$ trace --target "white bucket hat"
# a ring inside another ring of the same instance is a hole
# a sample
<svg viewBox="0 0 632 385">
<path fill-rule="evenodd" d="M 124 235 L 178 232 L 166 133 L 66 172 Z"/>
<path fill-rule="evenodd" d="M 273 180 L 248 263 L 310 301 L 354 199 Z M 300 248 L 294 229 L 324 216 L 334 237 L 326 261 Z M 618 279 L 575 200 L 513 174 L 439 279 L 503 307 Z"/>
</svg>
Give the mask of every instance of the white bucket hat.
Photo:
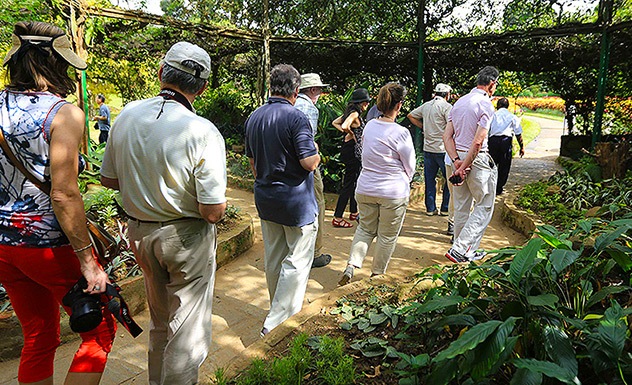
<svg viewBox="0 0 632 385">
<path fill-rule="evenodd" d="M 326 87 L 330 84 L 323 84 L 319 75 L 315 73 L 309 73 L 301 75 L 301 84 L 299 88 L 299 89 L 303 89 L 313 87 Z"/>
<path fill-rule="evenodd" d="M 452 88 L 448 85 L 443 83 L 439 83 L 437 84 L 436 85 L 434 91 L 435 92 L 447 93 L 452 91 Z"/>
</svg>

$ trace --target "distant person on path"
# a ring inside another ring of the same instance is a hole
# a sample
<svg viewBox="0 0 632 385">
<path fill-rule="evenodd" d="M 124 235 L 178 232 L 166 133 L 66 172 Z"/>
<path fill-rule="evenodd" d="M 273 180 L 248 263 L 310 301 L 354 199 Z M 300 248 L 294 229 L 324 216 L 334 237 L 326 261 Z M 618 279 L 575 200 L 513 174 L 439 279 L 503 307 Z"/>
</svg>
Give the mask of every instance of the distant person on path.
<svg viewBox="0 0 632 385">
<path fill-rule="evenodd" d="M 381 114 L 382 116 L 381 110 L 380 112 L 378 108 L 376 103 L 367 111 L 366 117 L 366 121 L 367 123 L 373 119 L 378 118 Z"/>
<path fill-rule="evenodd" d="M 111 124 L 110 113 L 110 109 L 105 103 L 106 100 L 104 95 L 98 93 L 96 100 L 99 106 L 99 113 L 93 118 L 97 123 L 100 132 L 99 139 L 99 144 L 107 142 Z"/>
<path fill-rule="evenodd" d="M 314 137 L 317 137 L 318 129 L 319 110 L 315 105 L 327 84 L 322 83 L 319 75 L 314 73 L 309 73 L 301 75 L 301 84 L 298 96 L 294 105 L 299 110 L 303 112 L 307 117 L 310 123 Z M 318 206 L 319 211 L 318 220 L 318 229 L 316 239 L 314 254 L 314 260 L 312 264 L 312 268 L 323 267 L 330 263 L 332 257 L 328 254 L 321 253 L 325 213 L 325 204 L 324 187 L 322 177 L 319 168 L 314 169 L 314 191 Z"/>
<path fill-rule="evenodd" d="M 408 114 L 409 120 L 416 126 L 423 129 L 424 137 L 423 149 L 424 153 L 424 174 L 426 214 L 430 216 L 438 214 L 442 216 L 448 215 L 450 194 L 447 184 L 447 178 L 444 159 L 445 155 L 445 148 L 443 142 L 443 136 L 448 119 L 448 115 L 452 109 L 452 105 L 448 102 L 451 90 L 450 86 L 439 82 L 434 89 L 435 95 L 432 100 L 426 102 Z M 436 180 L 439 170 L 446 180 L 443 189 L 443 196 L 440 210 L 437 210 L 436 201 Z"/>
<path fill-rule="evenodd" d="M 86 294 L 99 294 L 105 291 L 109 278 L 93 255 L 82 198 L 77 181 L 78 173 L 84 166 L 78 151 L 85 130 L 85 116 L 82 110 L 63 99 L 75 91 L 74 71 L 69 72 L 70 65 L 83 71 L 87 64 L 73 52 L 69 37 L 58 27 L 44 22 L 17 22 L 14 27 L 11 47 L 3 62 L 7 69 L 7 86 L 0 93 L 0 128 L 9 151 L 0 148 L 0 273 L 0 281 L 4 286 L 21 326 L 24 339 L 17 376 L 18 383 L 53 384 L 55 351 L 60 344 L 60 306 L 65 295 L 83 277 L 87 282 Z M 72 360 L 64 384 L 69 385 L 95 385 L 100 382 L 115 335 L 116 327 L 112 314 L 104 309 L 102 322 L 92 331 L 80 333 L 81 342 Z M 10 158 L 9 152 L 44 186 L 50 188 L 50 195 L 42 190 L 26 176 Z M 70 315 L 72 310 L 64 305 L 64 310 Z"/>
<path fill-rule="evenodd" d="M 148 359 L 149 385 L 188 385 L 197 383 L 199 367 L 206 357 L 211 343 L 211 320 L 216 261 L 217 232 L 215 224 L 223 217 L 226 206 L 226 164 L 224 139 L 213 123 L 196 115 L 191 103 L 205 90 L 211 69 L 211 60 L 206 50 L 187 42 L 178 42 L 171 47 L 162 61 L 158 74 L 162 89 L 157 97 L 128 103 L 118 116 L 106 147 L 100 177 L 104 186 L 120 190 L 124 208 L 129 217 L 128 232 L 132 249 L 145 278 L 145 285 L 151 318 Z"/>
<path fill-rule="evenodd" d="M 354 236 L 347 265 L 338 285 L 345 285 L 353 278 L 355 268 L 361 268 L 371 244 L 376 237 L 377 242 L 371 270 L 372 276 L 384 274 L 395 248 L 404 219 L 410 195 L 410 185 L 415 169 L 416 160 L 413 142 L 409 130 L 395 122 L 401 108 L 406 92 L 405 88 L 397 83 L 388 83 L 379 90 L 377 105 L 383 115 L 367 123 L 363 133 L 362 158 L 362 168 L 356 190 L 356 198 L 361 219 Z"/>
<path fill-rule="evenodd" d="M 271 95 L 266 104 L 254 111 L 246 121 L 246 152 L 255 176 L 254 197 L 261 224 L 265 253 L 264 265 L 270 300 L 270 309 L 261 331 L 262 337 L 287 319 L 301 310 L 313 260 L 316 236 L 318 229 L 318 207 L 314 193 L 313 171 L 318 167 L 320 160 L 311 125 L 306 115 L 293 107 L 298 96 L 301 79 L 297 70 L 292 65 L 280 64 L 272 68 L 270 75 L 270 89 Z"/>
<path fill-rule="evenodd" d="M 496 195 L 502 195 L 504 187 L 507 181 L 511 166 L 512 159 L 513 139 L 514 133 L 520 148 L 519 153 L 520 157 L 523 157 L 525 152 L 522 136 L 522 127 L 520 123 L 520 119 L 508 111 L 509 103 L 508 99 L 503 97 L 497 101 L 497 111 L 493 117 L 489 133 L 489 150 L 492 157 L 498 168 L 498 179 L 496 189 Z"/>
<path fill-rule="evenodd" d="M 359 88 L 353 91 L 351 99 L 348 104 L 344 114 L 333 121 L 332 125 L 345 134 L 341 149 L 340 160 L 344 163 L 345 167 L 343 182 L 338 198 L 332 223 L 333 227 L 349 228 L 353 226 L 350 222 L 346 221 L 343 217 L 348 202 L 350 211 L 349 220 L 354 221 L 359 220 L 358 208 L 355 198 L 355 191 L 361 167 L 362 135 L 365 126 L 365 122 L 361 115 L 367 109 L 370 99 L 367 89 Z"/>
<path fill-rule="evenodd" d="M 497 170 L 493 160 L 489 154 L 487 141 L 488 133 L 494 113 L 494 108 L 490 100 L 496 89 L 499 72 L 495 67 L 487 66 L 477 74 L 477 86 L 456 102 L 450 113 L 448 122 L 444 135 L 445 150 L 452 160 L 454 171 L 450 178 L 453 185 L 454 213 L 454 243 L 445 255 L 451 262 L 467 262 L 483 258 L 487 253 L 477 250 L 484 233 L 492 217 L 494 205 L 497 176 Z"/>
</svg>

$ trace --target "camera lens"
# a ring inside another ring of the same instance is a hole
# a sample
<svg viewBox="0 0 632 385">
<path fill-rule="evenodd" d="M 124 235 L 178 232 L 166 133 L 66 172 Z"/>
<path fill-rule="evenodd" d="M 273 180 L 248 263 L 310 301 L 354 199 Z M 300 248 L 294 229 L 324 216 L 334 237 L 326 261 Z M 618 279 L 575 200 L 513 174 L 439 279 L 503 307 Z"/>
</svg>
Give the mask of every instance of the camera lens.
<svg viewBox="0 0 632 385">
<path fill-rule="evenodd" d="M 92 296 L 88 296 L 77 299 L 72 306 L 72 313 L 70 317 L 70 326 L 73 331 L 77 333 L 83 333 L 94 329 L 101 323 L 102 319 L 101 303 L 97 299 Z"/>
<path fill-rule="evenodd" d="M 86 280 L 82 277 L 70 290 L 62 299 L 62 303 L 71 309 L 70 324 L 71 330 L 78 333 L 83 333 L 94 329 L 102 322 L 102 305 L 98 296 L 85 293 L 83 291 L 87 286 Z"/>
</svg>

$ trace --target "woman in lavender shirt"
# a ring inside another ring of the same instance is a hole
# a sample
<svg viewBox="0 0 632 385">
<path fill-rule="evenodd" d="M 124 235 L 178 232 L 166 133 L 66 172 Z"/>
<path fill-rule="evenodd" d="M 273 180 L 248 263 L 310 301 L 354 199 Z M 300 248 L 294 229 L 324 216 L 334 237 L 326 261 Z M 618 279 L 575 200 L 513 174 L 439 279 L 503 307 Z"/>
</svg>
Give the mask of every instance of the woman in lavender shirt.
<svg viewBox="0 0 632 385">
<path fill-rule="evenodd" d="M 356 197 L 361 218 L 353 239 L 348 264 L 338 284 L 346 285 L 353 276 L 355 268 L 361 268 L 369 247 L 373 240 L 377 237 L 375 253 L 372 266 L 372 275 L 384 274 L 396 245 L 397 239 L 403 223 L 410 193 L 410 182 L 415 170 L 415 153 L 412 139 L 408 130 L 395 122 L 401 108 L 406 92 L 405 88 L 397 83 L 388 83 L 380 89 L 377 101 L 377 108 L 384 113 L 378 118 L 371 120 L 365 127 L 362 142 L 362 170 L 358 179 Z"/>
</svg>

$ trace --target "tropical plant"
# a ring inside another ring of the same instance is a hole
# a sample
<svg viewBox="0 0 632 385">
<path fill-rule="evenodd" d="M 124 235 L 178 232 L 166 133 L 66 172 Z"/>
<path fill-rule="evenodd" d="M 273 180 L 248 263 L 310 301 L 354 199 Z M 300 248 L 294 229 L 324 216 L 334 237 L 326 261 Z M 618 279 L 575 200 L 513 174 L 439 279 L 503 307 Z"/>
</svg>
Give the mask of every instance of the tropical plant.
<svg viewBox="0 0 632 385">
<path fill-rule="evenodd" d="M 433 280 L 437 285 L 404 305 L 388 310 L 401 318 L 396 332 L 386 330 L 393 324 L 376 322 L 378 328 L 366 338 L 352 343 L 350 347 L 359 350 L 367 357 L 382 356 L 384 366 L 390 366 L 396 356 L 394 370 L 400 377 L 399 384 L 481 384 L 485 383 L 530 384 L 549 383 L 545 378 L 567 384 L 627 384 L 632 375 L 632 341 L 625 318 L 630 315 L 632 256 L 632 219 L 607 222 L 594 219 L 581 221 L 573 231 L 561 232 L 550 226 L 539 226 L 537 236 L 523 247 L 499 250 L 495 256 L 479 265 L 453 266 L 425 270 L 417 276 L 419 280 Z M 359 326 L 372 306 L 357 304 L 341 303 L 337 310 L 346 320 L 340 325 L 345 331 L 351 322 Z M 394 335 L 392 340 L 373 336 Z M 590 239 L 594 242 L 582 243 L 576 239 Z"/>
</svg>

